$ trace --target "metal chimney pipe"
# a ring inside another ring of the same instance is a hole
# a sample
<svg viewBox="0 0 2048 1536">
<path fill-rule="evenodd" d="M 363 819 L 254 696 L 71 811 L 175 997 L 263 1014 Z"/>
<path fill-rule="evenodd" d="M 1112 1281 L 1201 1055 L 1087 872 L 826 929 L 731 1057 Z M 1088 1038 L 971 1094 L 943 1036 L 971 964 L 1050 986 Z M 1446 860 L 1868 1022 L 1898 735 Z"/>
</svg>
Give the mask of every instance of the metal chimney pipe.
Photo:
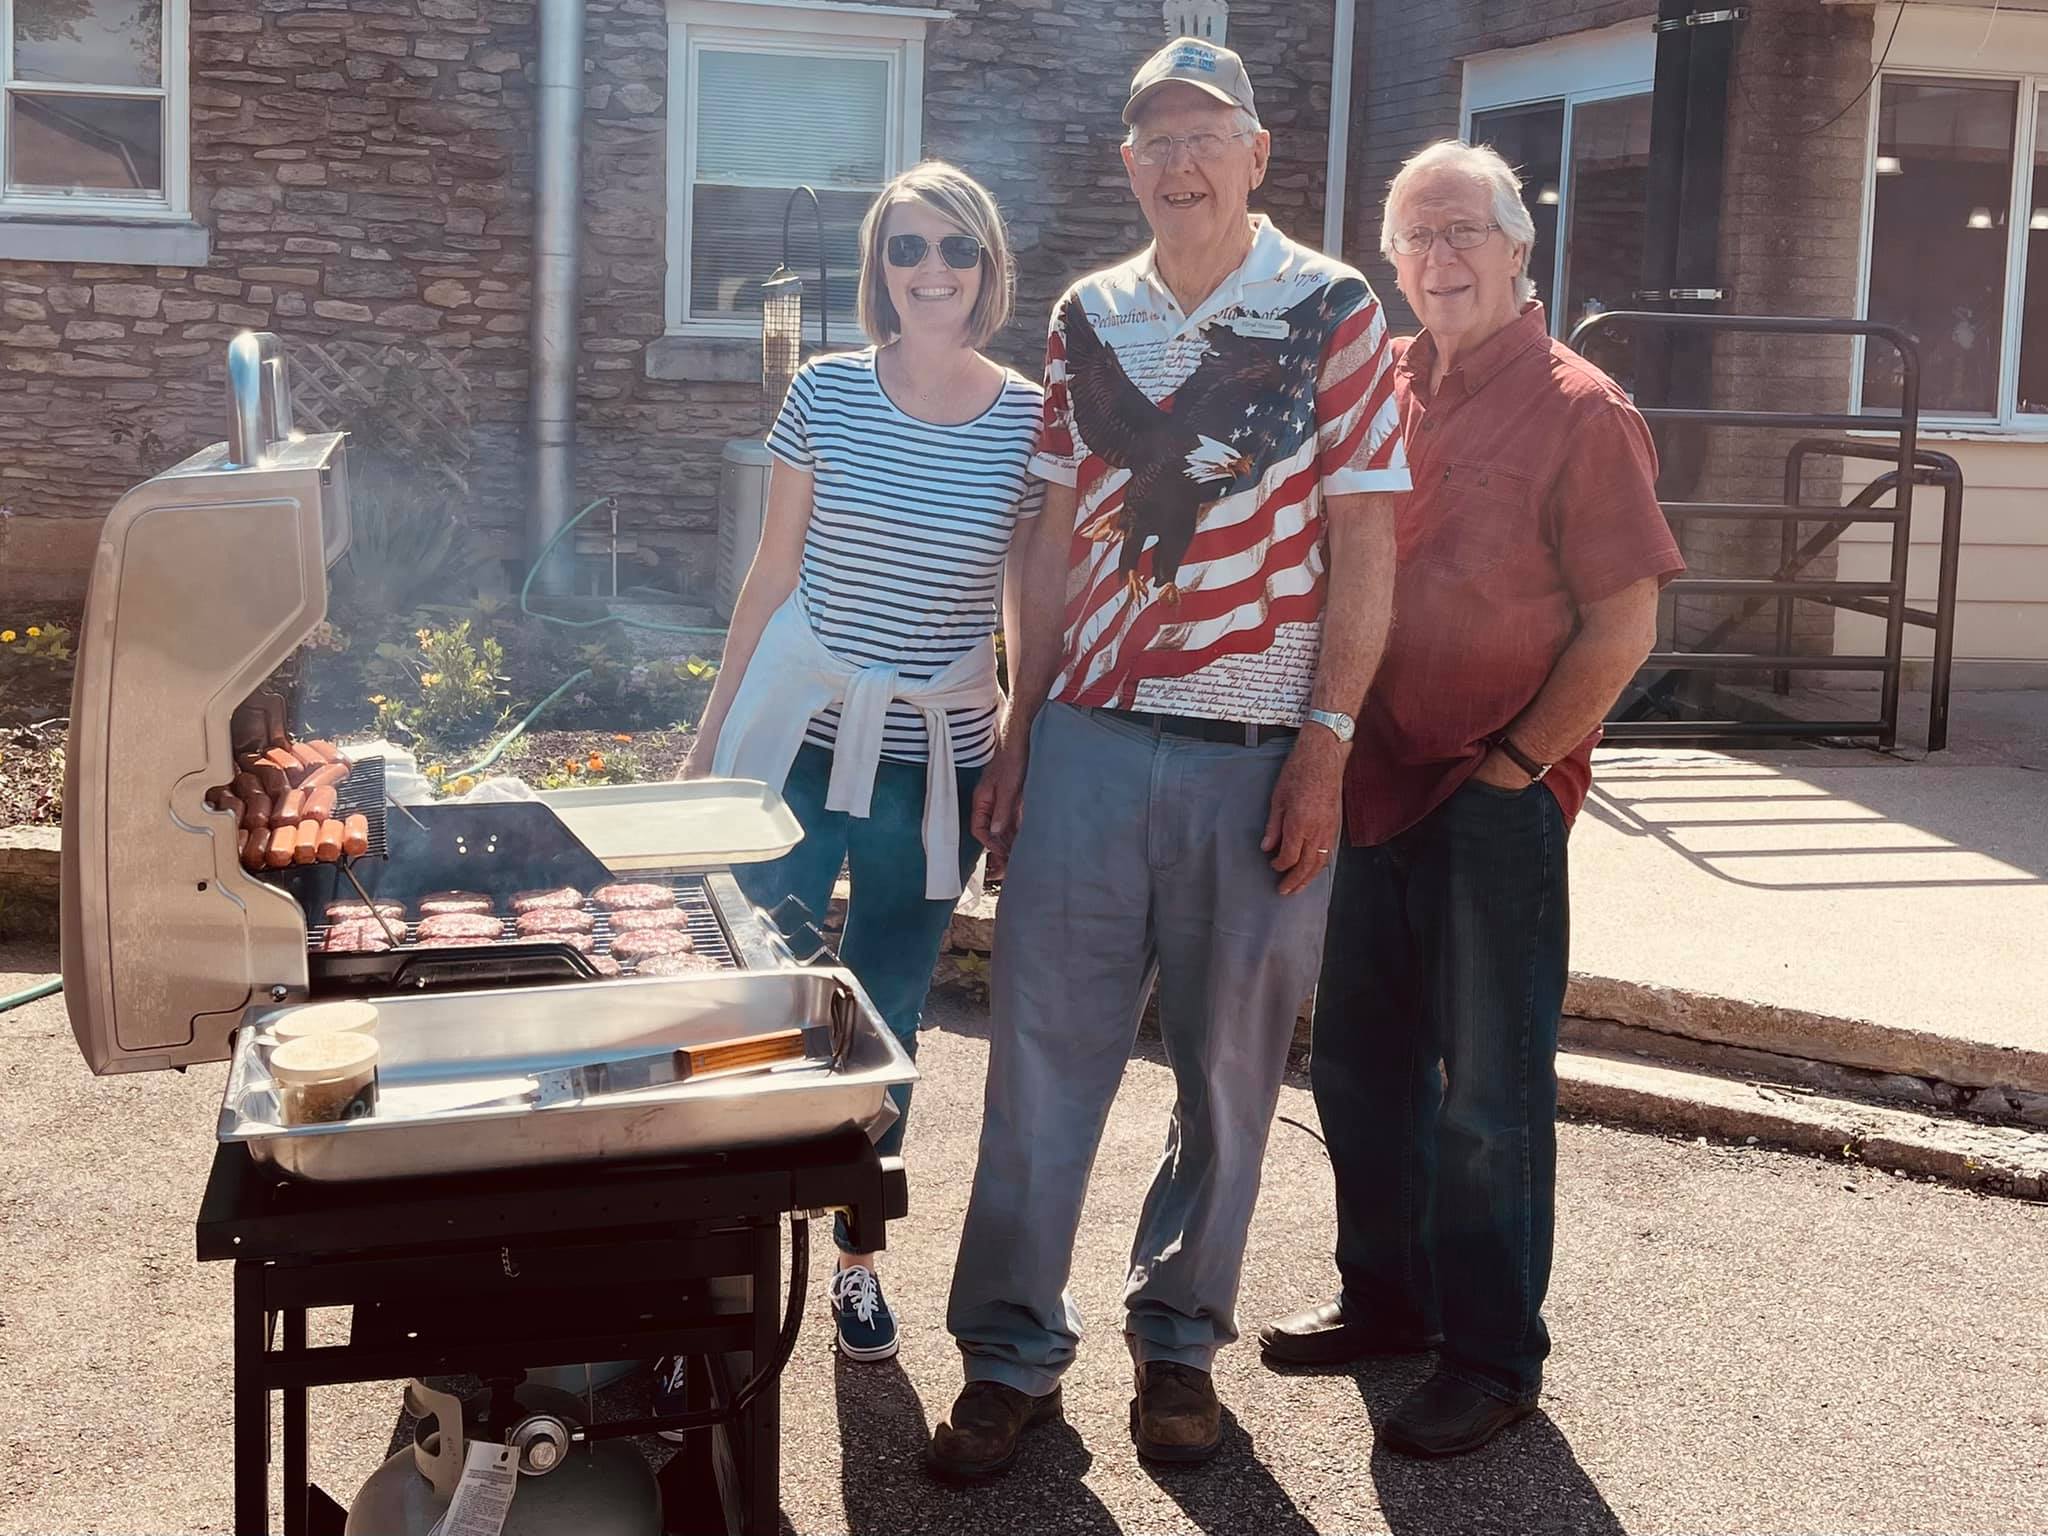
<svg viewBox="0 0 2048 1536">
<path fill-rule="evenodd" d="M 580 238 L 580 154 L 585 23 L 585 0 L 539 0 L 537 24 L 539 47 L 537 74 L 533 298 L 531 310 L 529 432 L 532 451 L 532 487 L 527 526 L 527 555 L 533 562 L 570 516 L 576 482 L 575 428 Z M 566 550 L 556 550 L 535 581 L 544 593 L 568 590 L 570 570 Z"/>
</svg>

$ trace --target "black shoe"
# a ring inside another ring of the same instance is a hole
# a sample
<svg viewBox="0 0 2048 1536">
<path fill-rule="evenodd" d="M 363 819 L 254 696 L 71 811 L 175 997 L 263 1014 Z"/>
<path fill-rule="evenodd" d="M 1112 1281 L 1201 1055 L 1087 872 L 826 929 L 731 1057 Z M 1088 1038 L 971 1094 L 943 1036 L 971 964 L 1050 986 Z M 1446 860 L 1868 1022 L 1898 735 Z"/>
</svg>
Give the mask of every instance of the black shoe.
<svg viewBox="0 0 2048 1536">
<path fill-rule="evenodd" d="M 925 1463 L 931 1475 L 945 1482 L 962 1483 L 993 1477 L 1005 1472 L 1016 1457 L 1018 1442 L 1026 1429 L 1062 1416 L 1062 1395 L 1057 1385 L 1047 1396 L 1035 1397 L 995 1381 L 969 1381 L 956 1400 L 947 1420 L 938 1426 L 925 1450 Z"/>
<path fill-rule="evenodd" d="M 1497 1398 L 1440 1370 L 1404 1399 L 1385 1422 L 1380 1433 L 1390 1448 L 1407 1455 L 1432 1458 L 1459 1455 L 1482 1447 L 1505 1427 L 1535 1412 L 1535 1402 L 1513 1403 Z"/>
<path fill-rule="evenodd" d="M 1266 1361 L 1292 1365 L 1337 1365 L 1367 1358 L 1423 1353 L 1441 1345 L 1441 1334 L 1425 1336 L 1395 1334 L 1347 1318 L 1339 1301 L 1330 1301 L 1306 1308 L 1264 1325 L 1257 1336 Z"/>
</svg>

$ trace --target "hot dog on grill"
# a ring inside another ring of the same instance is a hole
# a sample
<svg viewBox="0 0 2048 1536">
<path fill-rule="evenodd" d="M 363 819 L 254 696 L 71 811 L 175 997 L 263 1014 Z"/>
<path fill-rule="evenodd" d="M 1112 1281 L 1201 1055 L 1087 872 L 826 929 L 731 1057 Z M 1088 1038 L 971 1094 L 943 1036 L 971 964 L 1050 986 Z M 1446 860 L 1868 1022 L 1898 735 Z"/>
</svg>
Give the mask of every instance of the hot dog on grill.
<svg viewBox="0 0 2048 1536">
<path fill-rule="evenodd" d="M 300 792 L 305 796 L 302 815 L 305 819 L 328 820 L 334 817 L 337 800 L 337 791 L 334 786 L 326 785 L 308 790 L 303 787 Z"/>
<path fill-rule="evenodd" d="M 279 747 L 267 751 L 263 761 L 276 767 L 285 774 L 288 787 L 297 787 L 311 770 L 289 748 Z"/>
<path fill-rule="evenodd" d="M 238 825 L 242 823 L 245 806 L 240 797 L 225 789 L 220 789 L 209 793 L 208 803 L 215 809 L 229 812 L 234 816 Z"/>
<path fill-rule="evenodd" d="M 316 861 L 320 829 L 320 823 L 301 821 L 294 829 L 296 836 L 294 850 L 294 862 L 298 864 L 310 864 Z M 279 831 L 274 829 L 273 837 L 280 835 Z"/>
<path fill-rule="evenodd" d="M 257 763 L 251 770 L 259 782 L 259 790 L 279 800 L 292 785 L 286 773 L 274 763 L 264 760 Z"/>
<path fill-rule="evenodd" d="M 331 760 L 306 743 L 293 743 L 288 746 L 290 752 L 307 771 L 326 765 Z"/>
<path fill-rule="evenodd" d="M 271 824 L 274 803 L 269 795 L 259 791 L 244 799 L 241 820 L 243 827 L 259 830 L 267 830 Z"/>
<path fill-rule="evenodd" d="M 305 795 L 302 789 L 290 789 L 275 805 L 270 816 L 270 822 L 273 827 L 298 825 L 305 817 Z"/>
<path fill-rule="evenodd" d="M 230 787 L 247 802 L 254 795 L 267 793 L 261 781 L 253 771 L 245 770 L 237 773 Z"/>
<path fill-rule="evenodd" d="M 323 763 L 335 763 L 343 761 L 342 754 L 331 740 L 318 739 L 303 744 L 321 757 Z"/>
<path fill-rule="evenodd" d="M 327 819 L 318 823 L 316 858 L 321 862 L 335 862 L 340 858 L 344 839 L 344 824 L 338 820 Z"/>
<path fill-rule="evenodd" d="M 296 827 L 276 827 L 269 830 L 265 862 L 268 868 L 281 869 L 293 863 L 296 853 Z"/>
<path fill-rule="evenodd" d="M 352 858 L 361 856 L 367 852 L 368 840 L 368 822 L 366 814 L 359 813 L 348 816 L 345 821 L 342 850 L 345 856 Z"/>
<path fill-rule="evenodd" d="M 245 840 L 241 847 L 240 854 L 242 865 L 253 872 L 264 868 L 270 834 L 267 827 L 255 826 L 244 829 Z"/>
<path fill-rule="evenodd" d="M 299 786 L 308 790 L 329 786 L 337 786 L 347 777 L 349 770 L 348 765 L 342 761 L 324 765 L 307 773 Z"/>
</svg>

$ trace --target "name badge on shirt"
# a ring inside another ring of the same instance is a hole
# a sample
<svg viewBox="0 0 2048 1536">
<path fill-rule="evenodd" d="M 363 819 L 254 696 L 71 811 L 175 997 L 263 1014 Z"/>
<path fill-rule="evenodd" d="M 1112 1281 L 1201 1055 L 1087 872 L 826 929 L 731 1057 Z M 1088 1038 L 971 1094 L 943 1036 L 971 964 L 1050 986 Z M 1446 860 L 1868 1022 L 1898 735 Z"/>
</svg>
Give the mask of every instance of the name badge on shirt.
<svg viewBox="0 0 2048 1536">
<path fill-rule="evenodd" d="M 1259 339 L 1286 339 L 1290 333 L 1290 326 L 1283 317 L 1273 316 L 1239 315 L 1219 322 L 1242 336 Z"/>
</svg>

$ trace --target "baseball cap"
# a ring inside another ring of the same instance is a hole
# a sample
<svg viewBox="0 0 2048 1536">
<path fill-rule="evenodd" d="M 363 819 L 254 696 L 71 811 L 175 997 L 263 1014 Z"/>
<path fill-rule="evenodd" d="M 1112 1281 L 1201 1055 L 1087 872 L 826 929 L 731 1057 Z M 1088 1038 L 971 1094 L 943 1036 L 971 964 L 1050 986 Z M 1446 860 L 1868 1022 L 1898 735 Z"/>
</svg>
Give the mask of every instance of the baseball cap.
<svg viewBox="0 0 2048 1536">
<path fill-rule="evenodd" d="M 1182 83 L 1196 87 L 1223 103 L 1239 107 L 1257 117 L 1252 87 L 1241 56 L 1226 48 L 1197 38 L 1182 37 L 1172 41 L 1149 58 L 1135 73 L 1121 120 L 1129 124 L 1145 99 L 1167 84 Z"/>
</svg>

